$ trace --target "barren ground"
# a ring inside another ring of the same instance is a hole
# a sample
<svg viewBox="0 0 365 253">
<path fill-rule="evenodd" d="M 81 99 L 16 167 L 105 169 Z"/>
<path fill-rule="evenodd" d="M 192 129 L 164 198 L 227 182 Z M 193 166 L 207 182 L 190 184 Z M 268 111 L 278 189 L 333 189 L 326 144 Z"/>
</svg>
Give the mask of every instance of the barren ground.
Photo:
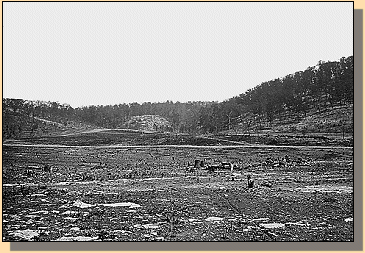
<svg viewBox="0 0 365 253">
<path fill-rule="evenodd" d="M 23 240 L 40 241 L 72 240 L 135 241 L 155 240 L 168 241 L 332 241 L 353 241 L 353 148 L 273 147 L 159 147 L 152 148 L 136 147 L 69 146 L 65 147 L 3 145 L 3 241 L 19 241 Z M 187 164 L 204 158 L 210 163 L 222 161 L 237 162 L 241 170 L 234 171 L 233 181 L 229 170 L 221 170 L 211 174 L 202 169 L 192 172 L 186 172 Z M 264 163 L 269 156 L 275 160 L 286 155 L 293 161 L 302 159 L 301 163 L 290 163 L 286 166 L 271 166 Z M 255 181 L 255 188 L 247 189 L 247 177 L 249 173 Z M 52 173 L 43 170 L 46 164 L 52 167 Z M 31 143 L 55 144 L 55 142 L 37 141 Z"/>
</svg>

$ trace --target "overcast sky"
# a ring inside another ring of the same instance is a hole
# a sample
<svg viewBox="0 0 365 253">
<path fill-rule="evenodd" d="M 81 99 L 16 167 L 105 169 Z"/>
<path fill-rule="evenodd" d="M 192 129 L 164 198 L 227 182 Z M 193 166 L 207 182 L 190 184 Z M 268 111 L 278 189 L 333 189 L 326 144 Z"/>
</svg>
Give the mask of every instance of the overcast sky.
<svg viewBox="0 0 365 253">
<path fill-rule="evenodd" d="M 240 94 L 264 82 L 296 72 L 317 64 L 319 60 L 335 60 L 353 55 L 353 2 L 262 2 L 207 2 L 165 2 L 140 3 L 134 2 L 74 2 L 3 2 L 3 97 L 35 100 L 56 101 L 69 104 L 74 107 L 85 105 L 101 105 L 138 102 L 181 101 L 221 101 Z"/>
</svg>

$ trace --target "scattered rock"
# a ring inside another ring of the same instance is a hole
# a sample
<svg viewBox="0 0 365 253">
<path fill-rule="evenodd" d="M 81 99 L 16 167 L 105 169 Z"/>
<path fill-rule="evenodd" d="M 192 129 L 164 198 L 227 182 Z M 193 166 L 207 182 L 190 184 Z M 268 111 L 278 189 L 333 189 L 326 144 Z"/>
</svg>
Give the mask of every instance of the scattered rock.
<svg viewBox="0 0 365 253">
<path fill-rule="evenodd" d="M 30 219 L 26 222 L 25 223 L 29 225 L 30 224 L 34 223 L 34 220 Z"/>
<path fill-rule="evenodd" d="M 259 218 L 255 219 L 250 220 L 252 221 L 267 221 L 270 219 L 268 218 Z"/>
<path fill-rule="evenodd" d="M 219 217 L 210 217 L 204 220 L 207 220 L 205 221 L 212 222 L 219 222 L 223 220 L 223 218 Z"/>
<path fill-rule="evenodd" d="M 42 213 L 43 214 L 47 214 L 50 212 L 46 211 L 38 211 L 29 213 L 31 215 Z"/>
<path fill-rule="evenodd" d="M 47 195 L 43 194 L 33 194 L 29 196 L 33 197 L 47 197 Z"/>
<path fill-rule="evenodd" d="M 57 241 L 94 241 L 98 239 L 98 237 L 88 237 L 82 236 L 78 236 L 76 237 L 62 237 L 56 240 Z"/>
<path fill-rule="evenodd" d="M 54 184 L 56 185 L 68 185 L 71 183 L 69 182 L 61 182 L 59 183 Z"/>
<path fill-rule="evenodd" d="M 291 225 L 304 226 L 308 226 L 308 224 L 304 224 L 299 222 L 295 223 L 291 222 L 287 222 L 287 223 L 284 224 L 287 225 Z"/>
<path fill-rule="evenodd" d="M 138 204 L 137 204 L 129 202 L 120 202 L 122 203 L 117 203 L 105 204 L 101 204 L 101 205 L 109 207 L 124 207 L 135 208 L 142 207 Z"/>
<path fill-rule="evenodd" d="M 272 228 L 284 228 L 285 226 L 285 224 L 277 223 L 261 223 L 260 226 L 271 229 Z"/>
<path fill-rule="evenodd" d="M 9 234 L 13 234 L 11 235 L 16 236 L 28 241 L 34 238 L 35 237 L 39 236 L 39 232 L 34 230 L 29 230 L 29 229 L 27 230 L 17 230 L 13 232 L 9 232 Z"/>
<path fill-rule="evenodd" d="M 73 211 L 67 211 L 61 214 L 64 215 L 68 215 L 72 214 L 76 214 L 79 212 Z"/>
<path fill-rule="evenodd" d="M 261 186 L 267 187 L 271 188 L 272 187 L 272 183 L 265 181 L 261 183 Z"/>
<path fill-rule="evenodd" d="M 123 234 L 132 234 L 133 232 L 125 230 L 116 230 L 112 232 L 119 232 Z"/>
<path fill-rule="evenodd" d="M 299 187 L 294 190 L 299 190 L 299 191 L 311 193 L 316 192 L 329 193 L 333 192 L 341 194 L 342 193 L 352 193 L 353 191 L 353 187 L 349 186 L 343 186 L 325 185 L 318 186 L 314 185 L 316 186 L 306 186 L 302 188 Z"/>
<path fill-rule="evenodd" d="M 77 219 L 78 218 L 69 217 L 65 217 L 64 219 L 72 221 L 76 221 Z"/>
<path fill-rule="evenodd" d="M 95 206 L 93 205 L 84 203 L 79 200 L 78 200 L 74 202 L 73 206 L 75 206 L 81 208 L 89 208 Z"/>
<path fill-rule="evenodd" d="M 159 228 L 159 226 L 154 224 L 144 224 L 146 225 L 141 225 L 146 229 L 155 229 Z"/>
</svg>

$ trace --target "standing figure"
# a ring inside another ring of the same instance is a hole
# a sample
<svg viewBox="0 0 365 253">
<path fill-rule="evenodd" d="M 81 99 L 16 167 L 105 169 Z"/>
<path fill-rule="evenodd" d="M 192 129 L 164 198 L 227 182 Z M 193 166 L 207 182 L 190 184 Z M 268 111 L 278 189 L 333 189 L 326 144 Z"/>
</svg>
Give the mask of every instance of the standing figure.
<svg viewBox="0 0 365 253">
<path fill-rule="evenodd" d="M 233 176 L 234 167 L 233 163 L 230 163 L 230 170 L 231 174 L 230 172 L 231 177 L 231 181 L 234 181 L 234 174 Z"/>
<path fill-rule="evenodd" d="M 252 180 L 250 175 L 247 175 L 248 183 L 248 187 L 249 189 L 254 187 L 254 180 Z"/>
</svg>

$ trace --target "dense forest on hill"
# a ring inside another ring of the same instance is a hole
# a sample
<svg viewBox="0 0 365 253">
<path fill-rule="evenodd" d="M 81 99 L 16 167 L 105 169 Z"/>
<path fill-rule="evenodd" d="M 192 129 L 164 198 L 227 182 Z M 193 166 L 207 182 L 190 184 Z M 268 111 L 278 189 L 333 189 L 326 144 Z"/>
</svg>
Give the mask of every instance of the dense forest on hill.
<svg viewBox="0 0 365 253">
<path fill-rule="evenodd" d="M 169 101 L 156 103 L 146 102 L 141 104 L 137 103 L 97 106 L 90 106 L 74 108 L 69 105 L 57 102 L 29 101 L 21 99 L 3 98 L 3 138 L 40 135 L 68 127 L 81 127 L 128 128 L 127 122 L 134 116 L 147 115 L 158 115 L 167 119 L 171 124 L 170 131 L 186 133 L 213 133 L 225 131 L 248 132 L 268 129 L 286 131 L 298 131 L 296 127 L 286 128 L 282 125 L 292 126 L 297 123 L 310 122 L 310 118 L 315 119 L 317 114 L 330 115 L 330 111 L 335 111 L 336 123 L 322 127 L 309 128 L 305 126 L 306 131 L 318 132 L 322 131 L 333 132 L 343 131 L 348 132 L 353 132 L 353 122 L 352 118 L 354 89 L 353 70 L 353 55 L 333 62 L 327 62 L 319 61 L 317 65 L 284 77 L 262 83 L 254 88 L 248 90 L 244 93 L 221 102 L 203 102 L 199 101 L 182 103 Z"/>
</svg>

